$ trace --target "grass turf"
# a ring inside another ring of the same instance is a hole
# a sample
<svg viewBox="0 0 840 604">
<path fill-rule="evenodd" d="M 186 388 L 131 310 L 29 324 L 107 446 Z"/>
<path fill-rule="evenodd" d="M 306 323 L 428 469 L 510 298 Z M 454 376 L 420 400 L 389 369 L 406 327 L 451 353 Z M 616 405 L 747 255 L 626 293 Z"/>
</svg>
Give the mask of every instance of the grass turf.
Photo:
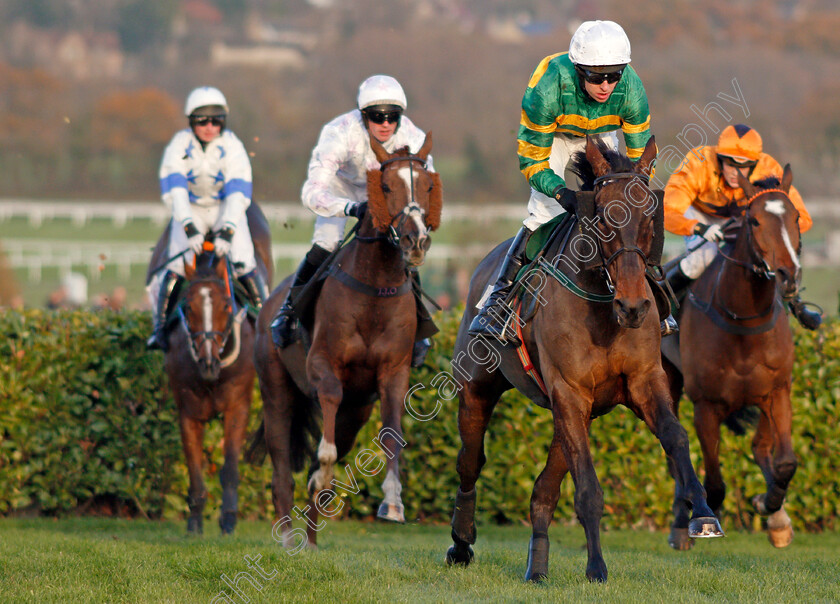
<svg viewBox="0 0 840 604">
<path fill-rule="evenodd" d="M 724 539 L 700 541 L 691 552 L 673 552 L 667 545 L 664 533 L 620 531 L 602 532 L 603 551 L 610 574 L 608 584 L 590 584 L 584 577 L 586 555 L 581 527 L 552 526 L 549 580 L 543 585 L 523 584 L 529 529 L 523 526 L 479 526 L 475 563 L 468 568 L 447 568 L 442 558 L 451 541 L 448 527 L 411 524 L 402 526 L 330 520 L 319 536 L 320 552 L 303 551 L 291 557 L 272 540 L 269 523 L 241 522 L 234 537 L 221 537 L 215 523 L 208 520 L 204 538 L 186 538 L 184 523 L 75 518 L 69 519 L 0 519 L 0 602 L 210 602 L 224 590 L 236 602 L 323 601 L 375 602 L 431 602 L 454 601 L 515 602 L 547 600 L 589 602 L 803 602 L 840 600 L 840 563 L 836 554 L 840 545 L 840 534 L 797 534 L 793 544 L 785 550 L 773 550 L 764 535 L 732 532 Z M 234 580 L 238 573 L 249 573 L 256 585 L 239 575 L 239 597 L 222 581 L 222 574 Z M 245 555 L 260 566 L 264 575 L 249 567 Z"/>
</svg>

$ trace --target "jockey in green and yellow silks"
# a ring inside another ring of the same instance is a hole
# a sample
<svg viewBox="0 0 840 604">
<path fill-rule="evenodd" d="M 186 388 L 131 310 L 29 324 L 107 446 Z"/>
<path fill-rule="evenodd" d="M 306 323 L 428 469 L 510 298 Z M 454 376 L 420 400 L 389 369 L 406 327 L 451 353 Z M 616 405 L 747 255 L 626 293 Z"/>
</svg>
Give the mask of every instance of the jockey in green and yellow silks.
<svg viewBox="0 0 840 604">
<path fill-rule="evenodd" d="M 638 75 L 629 65 L 631 58 L 630 42 L 621 26 L 611 21 L 589 21 L 582 24 L 572 37 L 568 52 L 552 55 L 542 60 L 531 77 L 523 97 L 517 144 L 520 168 L 532 190 L 528 205 L 529 215 L 510 246 L 491 292 L 470 325 L 469 334 L 486 335 L 515 344 L 515 336 L 507 334 L 497 318 L 504 315 L 497 307 L 508 295 L 518 272 L 525 261 L 524 254 L 529 237 L 536 228 L 575 206 L 575 190 L 580 187 L 576 177 L 566 170 L 574 153 L 585 150 L 586 135 L 598 138 L 614 151 L 618 149 L 617 130 L 622 129 L 629 159 L 639 159 L 650 136 L 650 117 L 646 92 Z"/>
</svg>

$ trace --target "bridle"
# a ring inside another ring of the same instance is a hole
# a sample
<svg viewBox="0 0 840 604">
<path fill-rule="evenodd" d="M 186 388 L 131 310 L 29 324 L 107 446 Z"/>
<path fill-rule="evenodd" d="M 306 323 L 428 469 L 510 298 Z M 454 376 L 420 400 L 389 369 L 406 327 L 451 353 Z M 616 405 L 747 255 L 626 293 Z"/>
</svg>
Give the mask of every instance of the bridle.
<svg viewBox="0 0 840 604">
<path fill-rule="evenodd" d="M 385 234 L 369 237 L 356 236 L 356 239 L 362 242 L 371 242 L 385 239 L 392 246 L 399 248 L 402 237 L 409 237 L 409 235 L 401 235 L 405 222 L 410 218 L 415 222 L 421 237 L 428 232 L 425 222 L 425 210 L 416 202 L 415 195 L 414 163 L 419 163 L 424 171 L 427 166 L 426 160 L 418 156 L 409 155 L 407 156 L 397 156 L 386 159 L 380 164 L 380 172 L 384 173 L 387 166 L 395 162 L 407 161 L 409 169 L 409 200 L 403 210 L 392 217 Z M 431 242 L 427 236 L 425 243 L 426 251 Z"/>
<path fill-rule="evenodd" d="M 641 248 L 636 245 L 630 246 L 624 245 L 613 253 L 608 258 L 604 258 L 603 249 L 599 238 L 598 248 L 602 263 L 601 267 L 610 293 L 615 293 L 615 288 L 608 270 L 609 266 L 623 253 L 633 253 L 637 254 L 642 258 L 643 266 L 648 267 L 648 257 Z M 636 179 L 642 180 L 642 176 L 633 172 L 621 172 L 603 175 L 594 180 L 594 185 L 597 199 L 598 188 L 617 181 Z M 644 185 L 647 186 L 647 178 L 644 178 Z"/>
<path fill-rule="evenodd" d="M 775 271 L 773 271 L 765 258 L 755 249 L 754 238 L 750 221 L 749 207 L 753 201 L 764 194 L 773 193 L 781 193 L 788 199 L 788 193 L 781 189 L 773 188 L 771 189 L 764 189 L 756 193 L 748 199 L 744 207 L 742 228 L 746 228 L 747 243 L 751 259 L 749 263 L 737 259 L 720 250 L 721 256 L 727 261 L 747 269 L 760 277 L 771 280 L 775 278 Z"/>
<path fill-rule="evenodd" d="M 232 292 L 230 280 L 230 266 L 225 273 L 228 277 L 227 281 L 216 277 L 202 277 L 190 281 L 189 288 L 203 284 L 215 284 L 220 285 L 227 295 L 225 302 L 230 308 L 225 326 L 222 330 L 213 330 L 191 331 L 184 310 L 186 296 L 178 308 L 178 314 L 182 328 L 188 339 L 190 355 L 197 364 L 201 358 L 201 348 L 206 346 L 209 341 L 218 341 L 219 351 L 223 351 L 231 335 L 233 335 L 235 345 L 228 355 L 220 360 L 220 367 L 224 368 L 236 361 L 239 353 L 239 330 L 247 312 L 245 308 L 237 308 L 235 297 Z"/>
</svg>

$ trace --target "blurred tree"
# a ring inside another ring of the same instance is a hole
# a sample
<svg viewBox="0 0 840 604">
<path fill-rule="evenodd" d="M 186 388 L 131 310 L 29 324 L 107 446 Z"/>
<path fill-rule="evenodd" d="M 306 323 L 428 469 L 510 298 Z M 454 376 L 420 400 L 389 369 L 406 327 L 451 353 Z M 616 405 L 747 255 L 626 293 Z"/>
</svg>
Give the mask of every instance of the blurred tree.
<svg viewBox="0 0 840 604">
<path fill-rule="evenodd" d="M 41 27 L 54 27 L 65 25 L 72 14 L 72 10 L 68 3 L 51 0 L 6 0 L 8 4 L 3 13 L 11 20 L 22 19 L 33 25 Z"/>
<path fill-rule="evenodd" d="M 132 155 L 159 154 L 178 128 L 187 126 L 184 119 L 180 114 L 179 106 L 169 95 L 158 89 L 149 87 L 134 91 L 119 91 L 108 94 L 99 100 L 94 107 L 91 123 L 91 147 L 94 151 Z"/>
</svg>

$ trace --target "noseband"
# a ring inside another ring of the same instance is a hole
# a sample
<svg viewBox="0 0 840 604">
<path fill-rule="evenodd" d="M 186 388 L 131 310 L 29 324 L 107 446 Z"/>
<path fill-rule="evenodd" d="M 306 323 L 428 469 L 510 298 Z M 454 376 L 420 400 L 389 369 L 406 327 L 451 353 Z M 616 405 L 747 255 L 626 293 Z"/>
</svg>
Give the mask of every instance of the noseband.
<svg viewBox="0 0 840 604">
<path fill-rule="evenodd" d="M 233 350 L 221 363 L 222 368 L 227 367 L 235 361 L 239 353 L 238 329 L 245 317 L 246 309 L 242 308 L 237 311 L 235 307 L 235 297 L 230 293 L 229 284 L 218 278 L 207 277 L 194 280 L 190 282 L 190 287 L 203 283 L 220 284 L 224 290 L 228 292 L 231 309 L 228 316 L 225 326 L 221 331 L 215 330 L 191 331 L 183 309 L 184 304 L 178 305 L 178 314 L 181 325 L 189 341 L 189 352 L 196 364 L 201 360 L 200 349 L 208 340 L 220 339 L 219 352 L 223 351 L 231 334 L 235 332 L 236 345 Z"/>
</svg>

